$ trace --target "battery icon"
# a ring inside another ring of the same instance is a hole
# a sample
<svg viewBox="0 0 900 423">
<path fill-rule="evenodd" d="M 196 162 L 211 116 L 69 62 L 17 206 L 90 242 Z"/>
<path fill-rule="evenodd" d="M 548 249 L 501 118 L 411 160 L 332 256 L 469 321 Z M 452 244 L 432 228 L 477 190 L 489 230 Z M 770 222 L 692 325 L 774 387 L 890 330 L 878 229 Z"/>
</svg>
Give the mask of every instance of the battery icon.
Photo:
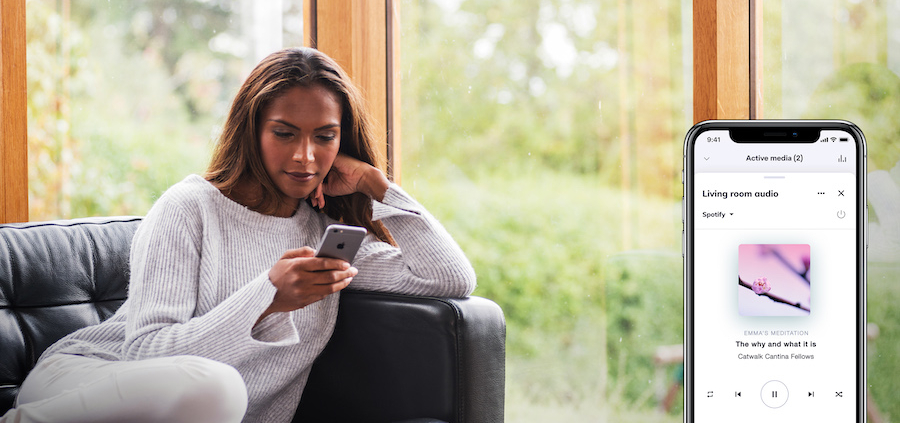
<svg viewBox="0 0 900 423">
<path fill-rule="evenodd" d="M 839 138 L 840 142 L 848 142 L 848 138 L 840 138 L 840 140 Z"/>
</svg>

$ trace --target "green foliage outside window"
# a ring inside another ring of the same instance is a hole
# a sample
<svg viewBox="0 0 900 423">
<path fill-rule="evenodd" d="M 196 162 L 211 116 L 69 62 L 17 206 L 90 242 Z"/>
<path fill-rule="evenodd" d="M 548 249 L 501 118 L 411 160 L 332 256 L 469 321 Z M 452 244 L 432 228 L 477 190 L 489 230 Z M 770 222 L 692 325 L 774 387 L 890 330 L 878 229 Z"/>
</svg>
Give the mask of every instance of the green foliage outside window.
<svg viewBox="0 0 900 423">
<path fill-rule="evenodd" d="M 30 216 L 32 220 L 120 214 L 144 214 L 163 191 L 188 174 L 202 172 L 227 107 L 239 81 L 240 61 L 225 53 L 212 52 L 208 46 L 212 34 L 225 31 L 229 15 L 214 4 L 187 1 L 177 10 L 163 2 L 130 3 L 76 2 L 68 9 L 52 1 L 31 1 L 27 3 L 27 44 Z"/>
</svg>

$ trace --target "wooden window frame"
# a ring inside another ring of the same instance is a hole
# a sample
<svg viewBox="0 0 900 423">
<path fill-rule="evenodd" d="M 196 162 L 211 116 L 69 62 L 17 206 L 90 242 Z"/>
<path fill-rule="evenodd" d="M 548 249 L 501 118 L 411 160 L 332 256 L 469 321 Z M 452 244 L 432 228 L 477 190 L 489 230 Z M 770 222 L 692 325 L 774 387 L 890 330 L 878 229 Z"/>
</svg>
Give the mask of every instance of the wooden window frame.
<svg viewBox="0 0 900 423">
<path fill-rule="evenodd" d="M 304 45 L 318 49 L 335 59 L 347 72 L 361 90 L 376 121 L 378 133 L 386 135 L 378 140 L 377 148 L 386 160 L 388 175 L 394 182 L 400 183 L 400 138 L 399 15 L 399 1 L 393 0 L 378 1 L 362 0 L 304 0 Z"/>
<path fill-rule="evenodd" d="M 762 41 L 762 0 L 693 0 L 693 69 L 694 123 L 714 119 L 762 119 Z"/>
<path fill-rule="evenodd" d="M 25 0 L 3 0 L 0 4 L 0 223 L 17 222 L 28 221 L 27 119 L 25 16 Z"/>
</svg>

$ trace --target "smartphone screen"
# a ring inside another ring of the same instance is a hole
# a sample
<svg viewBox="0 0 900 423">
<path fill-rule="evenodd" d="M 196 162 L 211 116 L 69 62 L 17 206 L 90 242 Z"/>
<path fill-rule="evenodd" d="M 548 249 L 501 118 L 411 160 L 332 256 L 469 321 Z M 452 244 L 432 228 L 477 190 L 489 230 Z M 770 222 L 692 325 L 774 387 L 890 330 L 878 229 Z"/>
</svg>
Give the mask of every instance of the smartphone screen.
<svg viewBox="0 0 900 423">
<path fill-rule="evenodd" d="M 715 121 L 698 124 L 687 136 L 685 150 L 685 238 L 686 416 L 688 422 L 752 421 L 786 422 L 807 421 L 863 422 L 864 409 L 865 235 L 865 143 L 861 132 L 849 122 L 781 121 Z"/>
</svg>

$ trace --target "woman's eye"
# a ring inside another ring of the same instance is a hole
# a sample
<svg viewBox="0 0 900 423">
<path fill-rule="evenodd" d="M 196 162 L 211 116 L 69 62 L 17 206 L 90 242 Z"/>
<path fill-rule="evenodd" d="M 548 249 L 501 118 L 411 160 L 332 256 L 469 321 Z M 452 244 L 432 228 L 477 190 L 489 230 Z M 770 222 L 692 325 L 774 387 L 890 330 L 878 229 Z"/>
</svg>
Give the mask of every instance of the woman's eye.
<svg viewBox="0 0 900 423">
<path fill-rule="evenodd" d="M 325 142 L 329 142 L 335 140 L 336 136 L 333 134 L 325 134 L 317 136 L 318 139 Z"/>
<path fill-rule="evenodd" d="M 273 133 L 276 137 L 284 139 L 290 138 L 293 134 L 291 132 L 273 131 Z"/>
</svg>

